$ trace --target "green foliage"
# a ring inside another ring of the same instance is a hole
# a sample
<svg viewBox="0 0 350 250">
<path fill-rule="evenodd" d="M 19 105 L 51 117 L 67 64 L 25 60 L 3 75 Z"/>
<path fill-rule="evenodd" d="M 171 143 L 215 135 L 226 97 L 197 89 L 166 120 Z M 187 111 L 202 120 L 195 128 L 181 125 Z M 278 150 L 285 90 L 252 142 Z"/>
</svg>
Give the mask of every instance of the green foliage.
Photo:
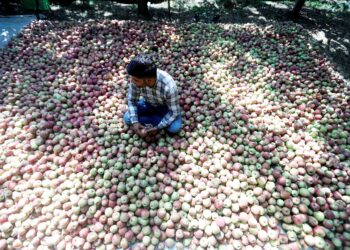
<svg viewBox="0 0 350 250">
<path fill-rule="evenodd" d="M 324 10 L 345 12 L 350 11 L 350 0 L 306 0 L 305 5 L 305 6 L 310 8 Z M 289 5 L 294 4 L 295 0 L 271 0 L 269 1 L 275 2 L 279 2 L 284 3 Z M 267 0 L 263 0 L 264 3 Z"/>
<path fill-rule="evenodd" d="M 197 16 L 198 20 L 205 21 L 212 21 L 213 18 L 222 14 L 228 14 L 229 12 L 229 10 L 224 8 L 213 1 L 209 2 L 209 1 L 197 6 L 193 6 L 193 7 L 189 9 Z"/>
<path fill-rule="evenodd" d="M 179 11 L 183 11 L 187 9 L 188 7 L 186 4 L 187 1 L 185 0 L 174 0 L 174 5 L 175 9 L 178 9 Z"/>
<path fill-rule="evenodd" d="M 196 10 L 209 9 L 218 8 L 223 2 L 228 1 L 236 1 L 234 0 L 205 0 L 202 2 L 198 3 L 194 3 L 194 1 L 182 0 L 173 0 L 173 4 L 175 8 L 181 10 L 179 11 L 192 10 Z"/>
<path fill-rule="evenodd" d="M 175 9 L 179 11 L 189 11 L 187 10 L 195 11 L 199 13 L 203 13 L 214 10 L 223 9 L 223 7 L 227 8 L 227 9 L 244 7 L 246 5 L 260 5 L 266 2 L 278 2 L 283 3 L 289 6 L 293 6 L 296 0 L 205 0 L 199 3 L 194 4 L 195 1 L 181 0 L 172 0 L 172 4 Z M 305 5 L 307 7 L 315 9 L 326 10 L 337 12 L 350 12 L 350 0 L 306 0 Z M 148 0 L 152 3 L 157 3 L 164 2 L 167 0 Z M 137 2 L 137 0 L 132 1 L 124 0 L 126 2 Z"/>
<path fill-rule="evenodd" d="M 317 9 L 321 9 L 335 11 L 350 11 L 350 1 L 348 0 L 307 0 L 306 2 L 306 6 Z"/>
</svg>

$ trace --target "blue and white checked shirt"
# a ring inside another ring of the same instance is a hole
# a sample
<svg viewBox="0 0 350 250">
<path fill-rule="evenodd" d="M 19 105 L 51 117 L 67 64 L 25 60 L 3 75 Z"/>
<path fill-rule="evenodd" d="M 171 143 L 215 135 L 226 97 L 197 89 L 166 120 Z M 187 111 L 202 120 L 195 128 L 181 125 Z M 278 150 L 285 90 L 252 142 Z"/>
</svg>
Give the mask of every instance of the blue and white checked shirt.
<svg viewBox="0 0 350 250">
<path fill-rule="evenodd" d="M 180 114 L 180 110 L 178 92 L 176 84 L 172 77 L 166 72 L 157 68 L 157 78 L 155 87 L 150 87 L 138 88 L 132 81 L 129 85 L 128 98 L 128 105 L 131 122 L 133 124 L 138 122 L 137 109 L 137 103 L 141 96 L 148 103 L 155 106 L 164 105 L 168 106 L 169 111 L 163 118 L 157 126 L 158 130 L 159 129 L 169 126 Z"/>
</svg>

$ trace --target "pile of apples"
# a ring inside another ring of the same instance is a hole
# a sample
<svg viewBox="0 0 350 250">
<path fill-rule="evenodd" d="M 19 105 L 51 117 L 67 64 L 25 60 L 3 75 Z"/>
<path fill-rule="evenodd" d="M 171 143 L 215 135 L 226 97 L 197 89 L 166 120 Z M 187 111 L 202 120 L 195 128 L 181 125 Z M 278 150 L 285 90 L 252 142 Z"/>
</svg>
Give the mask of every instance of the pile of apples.
<svg viewBox="0 0 350 250">
<path fill-rule="evenodd" d="M 302 28 L 293 24 L 285 23 L 267 27 L 259 27 L 255 25 L 182 24 L 102 20 L 82 22 L 61 22 L 37 21 L 28 26 L 0 52 L 0 216 L 0 249 L 163 249 L 167 248 L 186 249 L 329 249 L 350 247 L 350 168 L 350 89 L 347 81 L 337 72 Z M 128 77 L 125 68 L 131 58 L 140 53 L 150 53 L 159 68 L 171 74 L 177 83 L 184 127 L 175 137 L 162 132 L 156 142 L 145 142 L 123 123 L 123 115 L 127 108 Z"/>
</svg>

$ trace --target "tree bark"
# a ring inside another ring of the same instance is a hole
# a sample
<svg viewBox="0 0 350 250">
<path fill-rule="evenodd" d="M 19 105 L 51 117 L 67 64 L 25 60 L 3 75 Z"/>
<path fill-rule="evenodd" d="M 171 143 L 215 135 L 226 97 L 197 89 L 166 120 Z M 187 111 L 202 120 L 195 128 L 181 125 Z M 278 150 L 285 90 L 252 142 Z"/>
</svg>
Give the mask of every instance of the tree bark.
<svg viewBox="0 0 350 250">
<path fill-rule="evenodd" d="M 147 2 L 148 4 L 148 0 L 138 0 L 138 14 L 144 16 L 149 16 L 149 12 Z"/>
<path fill-rule="evenodd" d="M 37 18 L 37 20 L 40 20 L 39 11 L 39 0 L 35 0 L 37 1 L 34 3 L 36 3 L 35 14 Z"/>
<path fill-rule="evenodd" d="M 169 20 L 171 17 L 171 9 L 170 0 L 168 0 L 168 14 Z"/>
<path fill-rule="evenodd" d="M 300 12 L 302 8 L 306 1 L 307 0 L 296 0 L 294 6 L 293 10 L 292 11 L 292 17 L 297 19 L 300 15 Z"/>
</svg>

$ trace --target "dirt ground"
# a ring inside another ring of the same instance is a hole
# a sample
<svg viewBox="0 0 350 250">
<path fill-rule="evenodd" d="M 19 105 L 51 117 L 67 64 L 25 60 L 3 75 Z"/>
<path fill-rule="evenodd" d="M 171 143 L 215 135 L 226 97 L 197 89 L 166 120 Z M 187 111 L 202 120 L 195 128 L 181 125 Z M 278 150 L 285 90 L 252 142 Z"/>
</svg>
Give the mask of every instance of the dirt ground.
<svg viewBox="0 0 350 250">
<path fill-rule="evenodd" d="M 187 4 L 185 5 L 174 4 L 182 1 L 171 1 L 171 13 L 169 16 L 167 1 L 160 4 L 153 4 L 149 6 L 150 12 L 152 16 L 150 21 L 169 21 L 177 23 L 190 22 L 214 22 L 238 24 L 251 23 L 255 23 L 259 25 L 270 25 L 276 22 L 286 22 L 291 21 L 299 24 L 308 31 L 308 34 L 319 43 L 323 51 L 334 64 L 335 69 L 341 73 L 345 78 L 350 79 L 350 12 L 344 13 L 336 13 L 329 11 L 313 9 L 304 7 L 299 20 L 291 20 L 288 13 L 292 6 L 272 1 L 262 2 L 251 4 L 247 6 L 235 6 L 230 9 L 216 8 L 209 4 L 201 4 L 202 8 L 192 8 L 200 1 L 208 2 L 205 0 L 187 0 L 182 2 Z M 66 7 L 51 6 L 52 11 L 48 13 L 44 13 L 47 20 L 56 20 L 60 21 L 67 20 L 108 19 L 133 20 L 137 20 L 142 18 L 137 15 L 137 5 L 133 4 L 124 4 L 108 0 L 101 1 L 87 0 L 79 0 Z"/>
</svg>

